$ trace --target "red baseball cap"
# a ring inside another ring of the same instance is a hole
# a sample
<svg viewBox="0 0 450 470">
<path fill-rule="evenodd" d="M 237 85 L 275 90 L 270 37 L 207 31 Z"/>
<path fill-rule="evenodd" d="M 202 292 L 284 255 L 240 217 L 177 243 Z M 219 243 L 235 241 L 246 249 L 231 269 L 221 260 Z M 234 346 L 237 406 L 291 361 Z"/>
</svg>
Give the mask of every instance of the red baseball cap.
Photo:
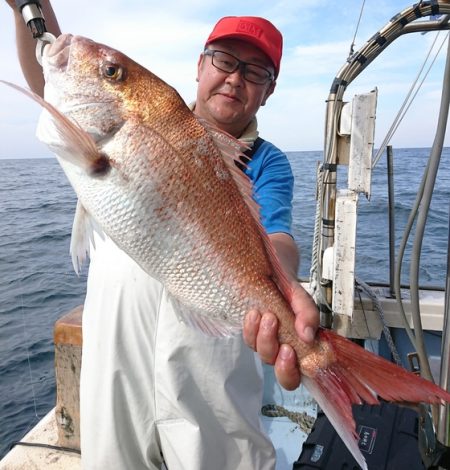
<svg viewBox="0 0 450 470">
<path fill-rule="evenodd" d="M 205 47 L 209 44 L 219 39 L 232 38 L 240 39 L 248 42 L 257 47 L 265 53 L 274 65 L 276 78 L 279 74 L 280 64 L 282 53 L 282 46 L 283 40 L 282 35 L 278 29 L 269 21 L 261 17 L 241 16 L 227 16 L 219 20 L 205 43 Z"/>
</svg>

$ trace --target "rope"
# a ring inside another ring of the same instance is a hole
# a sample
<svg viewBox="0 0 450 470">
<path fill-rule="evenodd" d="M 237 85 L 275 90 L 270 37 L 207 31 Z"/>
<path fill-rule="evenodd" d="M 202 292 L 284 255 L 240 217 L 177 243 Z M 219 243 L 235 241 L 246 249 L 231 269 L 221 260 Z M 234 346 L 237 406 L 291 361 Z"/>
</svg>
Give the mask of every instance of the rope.
<svg viewBox="0 0 450 470">
<path fill-rule="evenodd" d="M 310 283 L 311 293 L 316 300 L 316 294 L 318 290 L 319 281 L 318 280 L 320 256 L 319 257 L 320 243 L 320 223 L 322 215 L 322 209 L 321 211 L 322 204 L 319 197 L 316 197 L 316 206 L 313 241 L 312 244 L 312 249 L 310 275 Z M 318 165 L 316 178 L 317 186 L 317 193 L 318 195 L 322 194 L 323 182 L 323 172 L 320 165 Z"/>
<path fill-rule="evenodd" d="M 261 410 L 262 415 L 273 418 L 278 417 L 285 417 L 289 418 L 292 422 L 296 423 L 302 431 L 309 435 L 315 422 L 316 418 L 309 415 L 305 412 L 294 412 L 287 409 L 279 405 L 271 404 L 267 404 L 262 407 Z"/>
<path fill-rule="evenodd" d="M 402 363 L 389 329 L 386 322 L 384 312 L 378 297 L 370 286 L 360 279 L 355 280 L 357 286 L 368 295 L 372 302 L 375 309 L 378 313 L 382 323 L 383 327 L 383 332 L 387 342 L 392 355 L 397 365 L 401 366 Z"/>
<path fill-rule="evenodd" d="M 81 455 L 81 451 L 78 449 L 66 447 L 47 444 L 41 443 L 35 443 L 19 441 L 18 441 L 11 443 L 10 449 L 11 449 L 15 446 L 20 445 L 18 446 L 36 447 L 60 451 L 73 453 Z"/>
</svg>

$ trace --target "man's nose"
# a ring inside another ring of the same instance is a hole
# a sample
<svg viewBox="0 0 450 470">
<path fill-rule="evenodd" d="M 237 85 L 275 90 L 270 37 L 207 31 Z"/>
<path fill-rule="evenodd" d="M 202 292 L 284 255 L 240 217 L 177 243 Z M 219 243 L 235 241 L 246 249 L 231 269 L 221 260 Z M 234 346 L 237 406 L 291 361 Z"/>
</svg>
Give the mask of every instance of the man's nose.
<svg viewBox="0 0 450 470">
<path fill-rule="evenodd" d="M 226 81 L 227 81 L 236 85 L 243 83 L 244 79 L 244 76 L 242 67 L 238 67 L 234 72 L 230 73 L 228 73 Z"/>
</svg>

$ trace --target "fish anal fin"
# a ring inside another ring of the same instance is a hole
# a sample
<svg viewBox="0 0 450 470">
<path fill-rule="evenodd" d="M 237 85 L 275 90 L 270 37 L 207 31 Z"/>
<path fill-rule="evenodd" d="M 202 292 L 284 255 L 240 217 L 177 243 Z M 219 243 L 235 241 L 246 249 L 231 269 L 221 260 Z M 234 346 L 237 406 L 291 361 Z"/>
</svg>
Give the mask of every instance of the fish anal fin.
<svg viewBox="0 0 450 470">
<path fill-rule="evenodd" d="M 202 312 L 197 309 L 193 309 L 185 305 L 174 297 L 175 296 L 170 295 L 170 299 L 176 315 L 180 321 L 188 326 L 201 332 L 206 335 L 216 337 L 226 337 L 235 336 L 240 333 L 242 329 L 242 325 L 237 325 L 233 324 L 228 320 L 222 320 L 212 316 L 205 312 Z"/>
<path fill-rule="evenodd" d="M 368 470 L 367 464 L 358 446 L 358 436 L 355 431 L 356 425 L 351 410 L 351 406 L 343 405 L 342 400 L 336 400 L 336 395 L 339 397 L 339 393 L 330 395 L 329 390 L 325 387 L 333 385 L 326 380 L 320 381 L 316 381 L 303 375 L 302 382 L 312 395 L 329 420 L 344 443 L 363 470 Z"/>
</svg>

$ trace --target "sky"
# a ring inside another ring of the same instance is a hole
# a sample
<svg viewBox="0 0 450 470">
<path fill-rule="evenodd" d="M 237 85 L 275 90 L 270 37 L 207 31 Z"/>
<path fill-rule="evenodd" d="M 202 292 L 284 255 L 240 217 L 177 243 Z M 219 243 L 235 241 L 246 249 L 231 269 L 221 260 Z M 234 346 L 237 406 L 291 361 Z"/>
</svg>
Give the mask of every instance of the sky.
<svg viewBox="0 0 450 470">
<path fill-rule="evenodd" d="M 263 16 L 273 22 L 284 35 L 283 58 L 275 92 L 258 113 L 260 135 L 285 151 L 303 151 L 322 150 L 326 101 L 333 79 L 346 62 L 354 36 L 356 51 L 395 15 L 411 4 L 400 0 L 269 0 L 187 0 L 111 0 L 105 2 L 54 0 L 53 5 L 63 32 L 82 35 L 120 50 L 176 88 L 185 101 L 190 102 L 195 98 L 197 61 L 206 39 L 217 20 L 222 16 L 237 15 Z M 376 118 L 375 147 L 383 141 L 426 57 L 437 33 L 412 34 L 399 38 L 368 67 L 351 85 L 343 98 L 350 102 L 355 93 L 366 93 L 378 88 L 378 101 Z M 34 137 L 40 106 L 0 83 L 0 158 L 30 158 L 51 156 L 50 151 Z M 436 43 L 444 45 L 431 71 L 391 143 L 395 148 L 431 146 L 435 133 L 447 44 L 446 33 L 441 32 Z M 0 78 L 25 86 L 16 55 L 13 15 L 5 1 L 0 1 Z M 363 2 L 364 6 L 358 30 L 357 25 Z M 447 135 L 446 146 L 450 143 Z"/>
</svg>

